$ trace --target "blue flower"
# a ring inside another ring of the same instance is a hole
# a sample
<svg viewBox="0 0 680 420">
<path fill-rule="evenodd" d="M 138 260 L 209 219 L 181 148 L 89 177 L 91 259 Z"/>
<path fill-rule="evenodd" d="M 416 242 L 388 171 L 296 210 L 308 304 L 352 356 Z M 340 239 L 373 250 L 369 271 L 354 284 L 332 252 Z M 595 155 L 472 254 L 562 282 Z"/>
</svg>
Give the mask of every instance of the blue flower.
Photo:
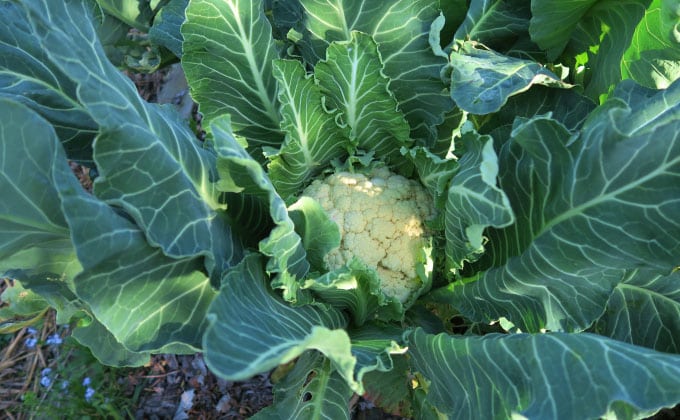
<svg viewBox="0 0 680 420">
<path fill-rule="evenodd" d="M 34 348 L 36 345 L 38 340 L 37 339 L 33 337 L 30 337 L 25 340 L 25 346 L 29 348 L 30 349 Z"/>
<path fill-rule="evenodd" d="M 46 344 L 50 345 L 54 345 L 56 346 L 60 345 L 63 341 L 59 334 L 56 333 L 48 337 L 47 341 L 46 339 Z"/>
<path fill-rule="evenodd" d="M 27 330 L 26 330 L 29 335 L 34 335 L 38 332 L 37 331 L 36 329 L 32 327 L 28 327 Z"/>
<path fill-rule="evenodd" d="M 90 402 L 95 393 L 95 390 L 92 388 L 88 386 L 85 392 L 85 400 L 88 402 Z"/>
<path fill-rule="evenodd" d="M 52 383 L 52 379 L 48 376 L 52 373 L 52 369 L 48 367 L 41 370 L 41 377 L 40 384 L 45 387 L 49 387 Z"/>
<path fill-rule="evenodd" d="M 52 379 L 47 376 L 43 376 L 40 381 L 40 384 L 45 387 L 49 387 L 52 383 Z"/>
<path fill-rule="evenodd" d="M 83 380 L 82 385 L 87 387 L 88 386 L 91 384 L 91 379 L 89 377 L 85 377 Z"/>
</svg>

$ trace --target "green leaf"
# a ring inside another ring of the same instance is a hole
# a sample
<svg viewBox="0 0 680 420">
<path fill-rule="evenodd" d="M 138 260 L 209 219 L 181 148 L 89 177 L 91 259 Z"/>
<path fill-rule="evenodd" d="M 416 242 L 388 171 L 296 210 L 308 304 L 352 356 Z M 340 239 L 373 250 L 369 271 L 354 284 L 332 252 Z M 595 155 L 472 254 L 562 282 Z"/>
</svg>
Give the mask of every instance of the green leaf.
<svg viewBox="0 0 680 420">
<path fill-rule="evenodd" d="M 226 0 L 192 0 L 186 10 L 186 21 L 182 27 L 182 34 L 184 38 L 182 64 L 194 99 L 198 102 L 206 124 L 216 117 L 225 113 L 231 114 L 235 133 L 247 137 L 251 147 L 258 148 L 264 146 L 278 147 L 284 137 L 279 130 L 279 116 L 276 95 L 276 82 L 272 75 L 272 63 L 278 56 L 271 34 L 271 28 L 263 12 L 261 0 L 246 1 Z"/>
<path fill-rule="evenodd" d="M 340 232 L 338 226 L 328 215 L 320 204 L 316 201 L 303 195 L 301 198 L 288 208 L 290 218 L 294 222 L 296 231 L 301 238 L 310 264 L 315 271 L 322 272 L 326 270 L 324 259 L 325 255 L 331 250 L 338 247 L 341 241 Z"/>
<path fill-rule="evenodd" d="M 233 136 L 228 114 L 213 120 L 210 127 L 214 137 L 210 140 L 217 153 L 217 170 L 220 178 L 216 185 L 217 190 L 233 193 L 227 200 L 232 206 L 227 212 L 232 224 L 247 228 L 243 231 L 243 235 L 252 235 L 264 226 L 267 237 L 260 240 L 259 249 L 263 254 L 270 257 L 267 267 L 268 272 L 280 274 L 273 282 L 274 287 L 283 288 L 285 298 L 290 301 L 297 301 L 298 280 L 303 278 L 310 270 L 302 240 L 295 230 L 295 226 L 288 213 L 285 203 L 278 193 L 261 165 L 252 158 Z"/>
<path fill-rule="evenodd" d="M 398 299 L 390 298 L 383 294 L 380 287 L 381 281 L 374 269 L 369 269 L 364 263 L 357 259 L 352 259 L 346 266 L 313 279 L 306 280 L 304 288 L 310 290 L 324 302 L 339 310 L 348 312 L 352 321 L 353 325 L 359 326 L 370 320 L 377 319 L 386 321 L 403 319 L 404 307 Z"/>
<path fill-rule="evenodd" d="M 6 150 L 3 171 L 3 189 L 8 195 L 15 191 L 14 206 L 2 210 L 2 221 L 16 237 L 6 243 L 2 262 L 3 270 L 42 297 L 58 310 L 59 322 L 67 322 L 80 309 L 92 314 L 126 347 L 134 351 L 168 350 L 184 352 L 198 348 L 207 306 L 214 296 L 209 281 L 201 271 L 203 267 L 202 259 L 178 260 L 166 257 L 160 249 L 150 246 L 139 228 L 128 219 L 83 189 L 73 174 L 54 132 L 46 121 L 22 105 L 3 99 L 0 103 L 4 115 L 12 119 L 3 128 L 12 129 L 12 138 L 16 141 L 18 132 L 24 145 Z M 22 251 L 16 254 L 11 247 L 20 244 Z M 54 248 L 54 242 L 61 242 L 64 248 Z"/>
<path fill-rule="evenodd" d="M 529 29 L 532 40 L 542 49 L 547 51 L 548 59 L 553 61 L 563 52 L 569 41 L 579 22 L 595 4 L 601 0 L 578 0 L 572 1 L 567 4 L 562 1 L 556 0 L 532 0 L 531 5 L 531 17 Z"/>
<path fill-rule="evenodd" d="M 363 0 L 300 0 L 305 10 L 305 37 L 300 43 L 305 60 L 314 63 L 323 58 L 330 43 L 334 41 L 351 41 L 352 31 L 359 31 L 370 35 L 377 44 L 384 67 L 384 73 L 390 80 L 390 88 L 399 104 L 399 110 L 403 113 L 411 128 L 411 137 L 432 144 L 437 137 L 436 126 L 443 122 L 443 114 L 454 108 L 439 74 L 447 63 L 443 57 L 435 55 L 429 43 L 431 23 L 439 16 L 438 2 L 431 0 L 398 0 L 387 7 L 379 2 Z"/>
<path fill-rule="evenodd" d="M 115 17 L 129 25 L 143 32 L 149 31 L 148 30 L 154 15 L 154 12 L 151 8 L 148 0 L 96 0 L 97 4 L 107 13 Z"/>
<path fill-rule="evenodd" d="M 497 185 L 498 159 L 493 148 L 493 139 L 487 136 L 481 136 L 468 129 L 462 136 L 466 151 L 459 161 L 460 168 L 451 181 L 448 191 L 445 216 L 446 252 L 449 265 L 454 268 L 462 268 L 464 261 L 474 261 L 484 250 L 484 241 L 483 232 L 487 227 L 504 228 L 513 223 L 515 218 L 507 196 Z"/>
<path fill-rule="evenodd" d="M 409 145 L 410 128 L 403 115 L 398 109 L 398 105 L 389 88 L 389 80 L 383 73 L 383 65 L 375 42 L 367 35 L 353 30 L 350 41 L 331 43 L 326 52 L 326 59 L 317 63 L 314 69 L 315 78 L 325 94 L 332 100 L 325 104 L 339 110 L 335 120 L 343 126 L 349 127 L 349 137 L 352 145 L 364 150 L 373 152 L 388 162 L 401 158 L 399 151 L 401 147 Z"/>
<path fill-rule="evenodd" d="M 356 357 L 357 363 L 356 372 L 357 380 L 362 381 L 365 376 L 373 372 L 387 372 L 393 370 L 394 366 L 393 357 L 402 355 L 407 352 L 407 348 L 404 344 L 404 329 L 398 326 L 391 324 L 386 324 L 380 321 L 367 323 L 358 328 L 351 329 L 349 333 L 352 343 L 352 354 Z"/>
<path fill-rule="evenodd" d="M 568 54 L 572 56 L 580 54 L 577 59 L 586 60 L 585 89 L 584 94 L 595 100 L 609 93 L 622 78 L 621 65 L 624 55 L 630 44 L 637 25 L 644 16 L 649 0 L 600 0 L 579 23 L 568 46 Z"/>
<path fill-rule="evenodd" d="M 588 116 L 597 105 L 589 99 L 571 89 L 558 89 L 537 85 L 525 92 L 509 97 L 507 102 L 498 112 L 473 119 L 476 124 L 475 128 L 482 134 L 488 134 L 493 137 L 499 149 L 510 136 L 514 121 L 517 117 L 529 119 L 549 112 L 553 118 L 561 123 L 570 130 L 575 131 L 581 127 Z"/>
<path fill-rule="evenodd" d="M 416 147 L 409 150 L 405 155 L 409 159 L 413 162 L 419 177 L 420 181 L 428 190 L 434 199 L 435 207 L 438 210 L 437 219 L 431 223 L 438 229 L 443 229 L 444 223 L 444 210 L 448 195 L 448 191 L 451 180 L 459 169 L 459 164 L 457 160 L 449 158 L 444 159 L 432 153 L 429 149 L 422 147 Z"/>
<path fill-rule="evenodd" d="M 402 417 L 413 418 L 413 390 L 409 380 L 410 368 L 406 356 L 393 356 L 394 368 L 386 372 L 376 371 L 367 374 L 364 378 L 364 385 L 367 391 L 364 397 L 387 412 Z"/>
<path fill-rule="evenodd" d="M 562 60 L 572 62 L 572 69 L 576 74 L 578 81 L 584 85 L 586 96 L 598 101 L 606 96 L 622 78 L 621 68 L 624 56 L 629 49 L 637 27 L 645 16 L 650 0 L 579 0 L 567 3 L 554 0 L 534 0 L 532 4 L 532 17 L 530 27 L 532 38 L 542 49 L 547 50 L 548 59 L 553 61 L 562 55 Z"/>
<path fill-rule="evenodd" d="M 162 46 L 170 50 L 176 57 L 182 57 L 182 44 L 183 40 L 180 28 L 185 19 L 185 10 L 190 0 L 171 0 L 154 16 L 153 24 L 149 31 L 149 39 L 154 43 Z"/>
<path fill-rule="evenodd" d="M 48 307 L 48 303 L 41 297 L 29 289 L 25 289 L 19 280 L 15 280 L 11 286 L 6 288 L 0 295 L 0 301 L 4 302 L 0 310 L 0 323 L 3 327 L 1 330 L 5 328 L 5 322 L 16 317 L 33 317 L 45 311 Z"/>
<path fill-rule="evenodd" d="M 101 363 L 105 365 L 120 367 L 131 366 L 140 366 L 148 364 L 151 360 L 151 352 L 134 352 L 127 349 L 100 323 L 94 318 L 88 325 L 80 326 L 72 331 L 72 337 L 81 344 L 89 348 L 95 358 Z"/>
<path fill-rule="evenodd" d="M 574 419 L 599 418 L 609 415 L 618 418 L 637 418 L 651 415 L 661 408 L 680 403 L 680 356 L 657 352 L 591 334 L 570 334 L 558 333 L 534 335 L 524 334 L 505 335 L 495 334 L 479 337 L 460 338 L 443 334 L 435 336 L 426 334 L 420 329 L 411 334 L 409 347 L 415 369 L 422 373 L 429 382 L 428 400 L 443 413 L 459 419 L 504 419 L 519 415 L 529 418 L 547 418 Z"/>
<path fill-rule="evenodd" d="M 281 104 L 280 110 L 282 118 L 281 127 L 286 133 L 286 139 L 280 150 L 275 155 L 270 156 L 269 173 L 273 184 L 285 200 L 289 201 L 296 194 L 300 192 L 302 186 L 322 170 L 329 166 L 330 162 L 345 155 L 349 145 L 345 130 L 337 126 L 333 116 L 324 109 L 321 90 L 311 77 L 307 76 L 303 67 L 299 62 L 290 60 L 276 60 L 274 66 L 274 75 L 279 85 L 279 100 Z"/>
<path fill-rule="evenodd" d="M 321 304 L 307 305 L 294 308 L 289 306 L 267 288 L 262 258 L 255 253 L 244 259 L 242 263 L 226 274 L 219 294 L 210 308 L 208 319 L 210 324 L 204 336 L 203 347 L 207 363 L 213 372 L 227 380 L 242 380 L 293 360 L 308 350 L 318 350 L 332 361 L 333 365 L 354 390 L 360 392 L 361 386 L 354 378 L 355 359 L 350 352 L 350 341 L 344 329 L 347 321 L 339 311 Z"/>
<path fill-rule="evenodd" d="M 451 80 L 451 96 L 458 106 L 464 110 L 473 114 L 488 114 L 498 111 L 506 102 L 510 96 L 526 91 L 534 84 L 538 84 L 565 88 L 570 86 L 560 81 L 558 77 L 534 61 L 510 57 L 491 51 L 477 48 L 471 43 L 465 43 L 460 50 L 451 53 L 451 65 L 453 69 Z"/>
<path fill-rule="evenodd" d="M 94 143 L 94 158 L 100 175 L 95 182 L 94 189 L 95 195 L 109 204 L 122 207 L 143 230 L 149 243 L 162 248 L 167 255 L 178 258 L 202 256 L 206 258 L 206 267 L 213 277 L 218 277 L 220 270 L 227 268 L 240 258 L 241 251 L 237 239 L 232 238 L 224 213 L 224 204 L 220 202 L 221 192 L 215 188 L 215 155 L 199 142 L 186 124 L 172 108 L 147 103 L 140 98 L 132 82 L 107 60 L 97 39 L 86 2 L 26 2 L 32 25 L 51 61 L 76 81 L 79 99 L 92 117 L 100 126 L 100 133 Z"/>
<path fill-rule="evenodd" d="M 459 42 L 470 41 L 475 41 L 497 50 L 502 50 L 508 47 L 509 43 L 526 34 L 529 26 L 529 19 L 531 15 L 528 2 L 523 0 L 471 0 L 465 18 L 454 34 L 454 40 Z"/>
<path fill-rule="evenodd" d="M 10 275 L 9 271 L 21 270 L 27 276 L 47 276 L 62 282 L 71 281 L 80 269 L 70 237 L 69 227 L 61 209 L 60 187 L 54 173 L 58 170 L 63 170 L 77 182 L 66 162 L 64 152 L 51 125 L 34 111 L 21 104 L 5 98 L 0 98 L 0 114 L 5 119 L 0 127 L 0 189 L 4 193 L 0 204 L 0 270 L 1 276 L 17 277 L 18 273 Z"/>
<path fill-rule="evenodd" d="M 106 327 L 121 344 L 133 352 L 167 352 L 186 353 L 199 349 L 208 306 L 215 296 L 209 280 L 203 272 L 202 257 L 178 259 L 168 257 L 160 249 L 149 244 L 140 228 L 124 216 L 82 189 L 72 174 L 62 171 L 54 176 L 61 187 L 62 209 L 68 221 L 74 246 L 84 270 L 75 277 L 74 283 L 77 296 L 86 303 L 99 322 Z M 64 160 L 63 166 L 68 167 Z"/>
<path fill-rule="evenodd" d="M 635 270 L 622 282 L 615 288 L 607 304 L 606 311 L 593 327 L 592 331 L 618 340 L 670 353 L 680 353 L 680 271 L 667 275 L 660 275 L 644 271 Z"/>
<path fill-rule="evenodd" d="M 349 402 L 353 392 L 327 359 L 320 352 L 307 352 L 300 357 L 293 368 L 282 381 L 276 384 L 274 391 L 274 404 L 258 412 L 253 418 L 265 420 L 274 419 L 319 419 L 323 418 L 332 419 L 350 419 Z"/>
<path fill-rule="evenodd" d="M 97 125 L 79 103 L 76 92 L 77 86 L 66 72 L 52 62 L 38 40 L 37 35 L 28 23 L 26 14 L 17 3 L 2 1 L 0 5 L 0 13 L 3 23 L 0 27 L 0 97 L 9 97 L 28 106 L 52 123 L 70 158 L 83 162 L 91 162 L 92 156 L 91 143 L 97 132 Z"/>
<path fill-rule="evenodd" d="M 680 41 L 676 34 L 680 20 L 677 11 L 672 10 L 674 0 L 654 0 L 648 8 L 644 17 L 637 26 L 630 45 L 624 55 L 621 64 L 622 78 L 630 78 L 647 87 L 663 89 L 669 86 L 672 82 L 680 77 Z"/>
<path fill-rule="evenodd" d="M 491 267 L 476 280 L 454 286 L 450 302 L 472 319 L 487 322 L 500 317 L 508 318 L 523 331 L 535 332 L 542 329 L 576 331 L 588 328 L 603 312 L 610 294 L 622 279 L 626 269 L 648 268 L 664 274 L 676 266 L 680 248 L 680 225 L 674 215 L 680 213 L 680 183 L 676 182 L 680 171 L 680 81 L 663 91 L 647 91 L 631 82 L 622 84 L 607 103 L 592 114 L 580 132 L 574 135 L 562 125 L 545 116 L 517 122 L 510 138 L 499 155 L 501 188 L 509 197 L 517 222 L 506 229 L 488 232 Z M 625 98 L 635 98 L 628 105 Z"/>
</svg>

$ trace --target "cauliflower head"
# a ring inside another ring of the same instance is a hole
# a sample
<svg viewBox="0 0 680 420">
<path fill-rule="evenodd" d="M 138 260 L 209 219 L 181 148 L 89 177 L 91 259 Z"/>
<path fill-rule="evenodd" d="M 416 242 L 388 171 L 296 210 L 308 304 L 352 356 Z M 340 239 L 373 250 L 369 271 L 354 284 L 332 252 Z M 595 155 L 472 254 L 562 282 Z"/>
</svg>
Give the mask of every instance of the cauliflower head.
<svg viewBox="0 0 680 420">
<path fill-rule="evenodd" d="M 315 199 L 339 227 L 341 238 L 340 246 L 326 254 L 325 261 L 328 269 L 335 269 L 343 266 L 353 258 L 358 258 L 377 272 L 381 280 L 381 287 L 384 294 L 405 302 L 411 294 L 423 285 L 416 271 L 417 263 L 425 263 L 424 249 L 428 244 L 428 236 L 424 222 L 434 215 L 433 202 L 426 190 L 418 182 L 390 172 L 387 168 L 379 168 L 366 175 L 361 173 L 337 172 L 321 180 L 315 180 L 301 195 Z"/>
</svg>

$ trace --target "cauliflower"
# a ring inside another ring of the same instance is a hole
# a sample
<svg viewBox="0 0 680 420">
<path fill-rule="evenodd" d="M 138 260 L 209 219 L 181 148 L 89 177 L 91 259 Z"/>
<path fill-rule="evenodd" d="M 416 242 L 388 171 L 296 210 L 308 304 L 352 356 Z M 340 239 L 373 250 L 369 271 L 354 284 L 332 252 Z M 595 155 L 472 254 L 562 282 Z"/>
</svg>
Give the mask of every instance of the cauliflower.
<svg viewBox="0 0 680 420">
<path fill-rule="evenodd" d="M 338 172 L 322 180 L 315 180 L 301 195 L 315 199 L 339 227 L 341 238 L 340 246 L 327 254 L 324 260 L 328 269 L 335 269 L 343 266 L 355 256 L 377 272 L 381 280 L 381 288 L 386 295 L 405 302 L 413 292 L 421 288 L 422 282 L 416 271 L 417 263 L 424 264 L 426 259 L 423 250 L 429 244 L 424 221 L 432 217 L 434 212 L 433 202 L 424 188 L 417 182 L 392 173 L 386 168 L 380 168 L 372 171 L 368 176 L 360 173 Z"/>
</svg>

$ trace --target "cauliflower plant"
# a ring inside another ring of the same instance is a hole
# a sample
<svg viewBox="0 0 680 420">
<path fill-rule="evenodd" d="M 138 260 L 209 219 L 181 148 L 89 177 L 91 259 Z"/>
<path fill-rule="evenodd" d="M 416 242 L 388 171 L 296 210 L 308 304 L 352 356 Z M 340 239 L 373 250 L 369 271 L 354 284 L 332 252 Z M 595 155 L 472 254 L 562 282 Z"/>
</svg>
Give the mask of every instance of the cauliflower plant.
<svg viewBox="0 0 680 420">
<path fill-rule="evenodd" d="M 368 176 L 361 173 L 337 172 L 322 180 L 315 180 L 301 195 L 316 199 L 340 229 L 341 245 L 327 254 L 325 260 L 328 269 L 335 269 L 343 266 L 355 256 L 377 272 L 381 280 L 381 287 L 385 294 L 405 302 L 411 294 L 423 285 L 416 271 L 417 266 L 426 262 L 425 249 L 429 243 L 424 222 L 433 216 L 434 210 L 433 203 L 427 191 L 417 182 L 392 173 L 386 167 L 372 170 Z"/>
</svg>

